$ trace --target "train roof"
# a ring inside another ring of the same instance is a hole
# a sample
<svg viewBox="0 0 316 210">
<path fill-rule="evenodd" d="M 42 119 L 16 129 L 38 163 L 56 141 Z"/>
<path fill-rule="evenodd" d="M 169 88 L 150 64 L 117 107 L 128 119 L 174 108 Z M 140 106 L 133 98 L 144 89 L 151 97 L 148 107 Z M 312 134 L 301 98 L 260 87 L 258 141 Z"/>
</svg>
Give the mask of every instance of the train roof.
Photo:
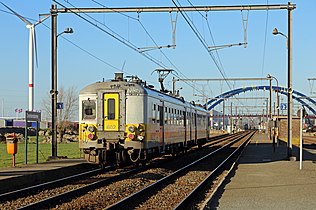
<svg viewBox="0 0 316 210">
<path fill-rule="evenodd" d="M 177 104 L 185 104 L 185 105 L 190 107 L 194 106 L 198 109 L 205 111 L 206 111 L 206 109 L 199 105 L 185 101 L 183 97 L 178 98 L 173 96 L 154 89 L 153 88 L 145 87 L 144 85 L 138 84 L 134 82 L 124 81 L 117 81 L 113 81 L 97 82 L 89 85 L 80 90 L 79 94 L 81 95 L 86 94 L 95 94 L 101 90 L 118 88 L 118 87 L 122 89 L 126 89 L 128 94 L 130 95 L 134 95 L 135 94 L 140 95 L 145 94 L 150 95 L 156 98 L 159 98 L 166 101 Z"/>
</svg>

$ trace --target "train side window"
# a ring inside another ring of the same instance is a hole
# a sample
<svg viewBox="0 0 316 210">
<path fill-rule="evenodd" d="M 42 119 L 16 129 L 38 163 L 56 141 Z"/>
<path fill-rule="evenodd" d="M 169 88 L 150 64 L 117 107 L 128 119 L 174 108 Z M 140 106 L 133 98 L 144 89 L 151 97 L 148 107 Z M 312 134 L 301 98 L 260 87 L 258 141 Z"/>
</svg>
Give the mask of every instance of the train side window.
<svg viewBox="0 0 316 210">
<path fill-rule="evenodd" d="M 160 123 L 160 113 L 161 109 L 160 111 L 161 107 L 162 106 L 157 105 L 157 114 L 158 112 L 157 117 L 157 121 L 155 122 Z"/>
<path fill-rule="evenodd" d="M 168 109 L 169 108 L 165 107 L 164 119 L 164 123 L 167 124 L 168 124 L 168 111 L 167 113 Z"/>
<path fill-rule="evenodd" d="M 152 122 L 155 123 L 156 117 L 156 106 L 157 105 L 153 104 L 152 115 Z"/>
<path fill-rule="evenodd" d="M 180 125 L 183 125 L 183 113 L 180 109 Z"/>
<path fill-rule="evenodd" d="M 96 117 L 96 101 L 94 100 L 90 100 L 90 99 L 88 100 L 83 100 L 82 103 L 82 117 L 83 121 L 85 119 L 95 119 Z"/>
</svg>

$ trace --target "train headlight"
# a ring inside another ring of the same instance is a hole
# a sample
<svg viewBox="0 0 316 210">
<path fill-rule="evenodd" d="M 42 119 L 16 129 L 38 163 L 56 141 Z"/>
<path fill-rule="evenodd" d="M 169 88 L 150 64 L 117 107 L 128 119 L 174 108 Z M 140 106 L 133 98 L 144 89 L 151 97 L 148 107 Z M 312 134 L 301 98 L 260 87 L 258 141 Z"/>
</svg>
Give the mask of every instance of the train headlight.
<svg viewBox="0 0 316 210">
<path fill-rule="evenodd" d="M 94 126 L 88 126 L 87 130 L 90 132 L 94 132 L 95 128 L 94 130 Z"/>
<path fill-rule="evenodd" d="M 128 131 L 132 133 L 135 132 L 135 127 L 133 126 L 129 126 L 128 129 Z"/>
</svg>

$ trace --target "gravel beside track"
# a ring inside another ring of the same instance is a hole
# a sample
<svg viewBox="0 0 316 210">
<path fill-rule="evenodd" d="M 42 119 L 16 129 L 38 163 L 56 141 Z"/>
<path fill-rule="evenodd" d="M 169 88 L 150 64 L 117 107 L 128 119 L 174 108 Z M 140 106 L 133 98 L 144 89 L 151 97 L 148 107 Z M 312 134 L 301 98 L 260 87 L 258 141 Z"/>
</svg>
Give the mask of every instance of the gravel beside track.
<svg viewBox="0 0 316 210">
<path fill-rule="evenodd" d="M 44 189 L 38 190 L 30 190 L 28 194 L 25 196 L 20 198 L 16 198 L 12 200 L 5 201 L 0 203 L 0 209 L 16 209 L 30 204 L 38 201 L 70 191 L 81 187 L 87 185 L 100 179 L 109 178 L 114 176 L 117 174 L 111 173 L 106 173 L 108 174 L 104 174 L 95 176 L 82 180 L 75 181 L 77 180 L 75 180 L 67 183 L 66 185 L 62 186 L 60 184 L 53 186 L 45 187 Z"/>
<path fill-rule="evenodd" d="M 67 209 L 103 209 L 119 201 L 133 193 L 138 191 L 160 179 L 170 173 L 170 171 L 165 169 L 159 168 L 154 169 L 150 169 L 139 174 L 133 176 L 128 179 L 125 179 L 111 184 L 102 188 L 96 189 L 98 190 L 91 191 L 85 195 L 73 200 L 70 202 L 59 205 L 52 209 L 64 210 Z"/>
<path fill-rule="evenodd" d="M 173 181 L 162 189 L 156 192 L 142 203 L 138 205 L 136 209 L 172 209 L 176 208 L 181 201 L 189 194 L 208 176 L 216 169 L 228 155 L 245 141 L 242 140 L 235 143 L 225 150 L 225 152 L 221 151 L 220 154 L 213 155 L 204 160 L 193 167 L 187 173 Z M 213 185 L 217 183 L 214 181 Z M 188 209 L 192 209 L 189 206 Z"/>
</svg>

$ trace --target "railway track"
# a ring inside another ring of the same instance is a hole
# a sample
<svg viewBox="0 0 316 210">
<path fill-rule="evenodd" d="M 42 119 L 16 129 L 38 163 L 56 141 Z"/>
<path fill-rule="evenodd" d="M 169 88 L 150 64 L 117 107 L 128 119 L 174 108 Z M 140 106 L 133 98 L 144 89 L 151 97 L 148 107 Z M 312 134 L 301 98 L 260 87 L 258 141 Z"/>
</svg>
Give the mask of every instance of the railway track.
<svg viewBox="0 0 316 210">
<path fill-rule="evenodd" d="M 241 149 L 248 141 L 252 137 L 253 133 L 247 133 L 246 135 L 235 138 L 233 141 L 229 142 L 205 156 L 183 167 L 134 194 L 108 207 L 107 209 L 182 209 L 191 209 L 192 202 L 200 192 L 202 187 L 206 185 L 209 181 L 235 153 Z"/>
<path fill-rule="evenodd" d="M 221 144 L 228 144 L 239 134 L 235 134 L 220 138 L 214 139 L 208 143 L 208 147 L 204 148 L 198 152 L 194 152 L 188 153 L 184 156 L 173 158 L 170 162 L 170 157 L 163 161 L 159 161 L 141 168 L 134 169 L 114 171 L 87 177 L 88 179 L 71 178 L 63 181 L 64 185 L 57 185 L 57 187 L 47 187 L 40 186 L 39 189 L 26 189 L 24 191 L 4 195 L 1 198 L 0 208 L 32 209 L 45 208 L 68 209 L 101 208 L 106 208 L 127 198 L 166 177 L 188 164 L 193 159 L 198 159 L 213 151 L 218 150 Z M 26 190 L 29 194 L 25 193 Z M 26 196 L 20 196 L 24 194 Z M 116 208 L 115 206 L 110 208 Z"/>
</svg>

